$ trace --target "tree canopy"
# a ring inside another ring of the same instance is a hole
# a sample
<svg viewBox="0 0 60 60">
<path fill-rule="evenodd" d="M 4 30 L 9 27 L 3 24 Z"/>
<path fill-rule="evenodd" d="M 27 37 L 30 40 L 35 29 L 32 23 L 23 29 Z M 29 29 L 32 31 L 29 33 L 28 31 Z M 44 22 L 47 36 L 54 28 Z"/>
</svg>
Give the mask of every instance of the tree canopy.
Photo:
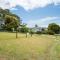
<svg viewBox="0 0 60 60">
<path fill-rule="evenodd" d="M 14 15 L 11 11 L 10 13 L 10 10 L 6 9 L 5 10 L 0 8 L 0 16 L 2 20 L 3 18 L 4 22 L 4 29 L 9 30 L 13 29 L 12 28 L 16 29 L 20 24 L 20 17 L 18 17 L 15 13 Z"/>
<path fill-rule="evenodd" d="M 29 32 L 29 27 L 28 29 L 27 24 L 22 24 L 21 29 L 20 27 L 20 32 L 25 33 Z"/>
<path fill-rule="evenodd" d="M 57 34 L 60 32 L 60 26 L 55 23 L 51 23 L 50 25 L 49 23 L 48 30 L 49 30 Z"/>
<path fill-rule="evenodd" d="M 12 28 L 16 29 L 19 25 L 19 21 L 16 17 L 8 15 L 6 16 L 5 17 L 5 27 L 7 30 L 11 30 L 11 28 Z"/>
</svg>

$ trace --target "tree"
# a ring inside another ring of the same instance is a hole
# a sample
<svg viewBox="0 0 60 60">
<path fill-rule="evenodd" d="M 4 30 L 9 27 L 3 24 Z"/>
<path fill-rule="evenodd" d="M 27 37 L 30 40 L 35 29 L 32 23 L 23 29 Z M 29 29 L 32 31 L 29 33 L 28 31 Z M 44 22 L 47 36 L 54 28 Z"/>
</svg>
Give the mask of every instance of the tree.
<svg viewBox="0 0 60 60">
<path fill-rule="evenodd" d="M 0 14 L 2 14 L 2 18 L 6 17 L 4 16 L 7 15 L 11 15 L 12 14 L 9 9 L 4 9 L 0 8 Z"/>
<path fill-rule="evenodd" d="M 20 32 L 25 33 L 29 32 L 29 29 L 26 24 L 22 24 L 21 29 L 20 27 Z"/>
<path fill-rule="evenodd" d="M 19 20 L 14 16 L 6 15 L 5 18 L 5 29 L 9 31 L 11 31 L 13 27 L 15 29 L 16 33 L 16 39 L 18 37 L 17 32 L 18 32 L 18 28 L 20 24 Z"/>
<path fill-rule="evenodd" d="M 0 12 L 1 20 L 4 20 L 3 30 L 4 29 L 8 31 L 11 31 L 14 27 L 14 29 L 16 32 L 16 39 L 17 37 L 17 30 L 20 24 L 21 24 L 20 19 L 20 17 L 16 16 L 18 15 L 13 14 L 8 10 L 10 9 L 4 9 L 0 8 Z"/>
<path fill-rule="evenodd" d="M 55 34 L 59 34 L 60 29 L 59 25 L 58 25 L 55 23 L 51 23 L 50 25 L 49 23 L 48 30 L 49 31 L 51 31 L 55 33 Z"/>
<path fill-rule="evenodd" d="M 19 25 L 19 21 L 16 17 L 8 15 L 6 15 L 5 18 L 5 29 L 9 31 L 11 31 L 11 30 L 13 27 L 16 31 L 16 29 Z"/>
<path fill-rule="evenodd" d="M 21 23 L 20 22 L 20 17 L 19 17 L 15 14 L 11 13 L 9 9 L 4 9 L 0 8 L 0 16 L 2 21 L 3 19 L 5 24 L 4 28 L 11 31 L 11 28 L 15 28 L 16 29 L 17 24 Z"/>
<path fill-rule="evenodd" d="M 20 33 L 21 32 L 26 34 L 26 38 L 27 36 L 28 31 L 29 33 L 29 27 L 28 29 L 27 24 L 22 24 L 20 29 Z"/>
<path fill-rule="evenodd" d="M 35 27 L 38 27 L 37 23 L 36 25 L 35 23 Z"/>
<path fill-rule="evenodd" d="M 31 28 L 30 30 L 31 38 L 34 33 L 33 29 Z"/>
</svg>

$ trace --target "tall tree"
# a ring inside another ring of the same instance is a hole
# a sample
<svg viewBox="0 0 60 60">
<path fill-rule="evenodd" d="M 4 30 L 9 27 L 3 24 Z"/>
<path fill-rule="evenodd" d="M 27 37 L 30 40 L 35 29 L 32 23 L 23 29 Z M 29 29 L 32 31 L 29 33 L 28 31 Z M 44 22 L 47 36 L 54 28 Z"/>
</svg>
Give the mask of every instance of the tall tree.
<svg viewBox="0 0 60 60">
<path fill-rule="evenodd" d="M 0 14 L 1 20 L 4 20 L 4 26 L 5 30 L 11 31 L 13 27 L 15 29 L 16 33 L 16 38 L 17 36 L 17 32 L 18 26 L 22 23 L 20 21 L 20 17 L 17 16 L 17 15 L 10 12 L 9 9 L 4 9 L 0 8 Z"/>
</svg>

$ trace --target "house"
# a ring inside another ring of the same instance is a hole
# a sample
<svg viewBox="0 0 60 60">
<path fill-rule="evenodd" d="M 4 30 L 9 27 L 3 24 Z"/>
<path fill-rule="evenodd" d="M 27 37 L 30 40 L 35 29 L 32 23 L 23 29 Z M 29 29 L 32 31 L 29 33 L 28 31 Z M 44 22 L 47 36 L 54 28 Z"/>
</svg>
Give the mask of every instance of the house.
<svg viewBox="0 0 60 60">
<path fill-rule="evenodd" d="M 42 27 L 34 27 L 30 29 L 33 29 L 31 30 L 35 32 L 40 31 L 41 32 L 42 31 Z"/>
<path fill-rule="evenodd" d="M 42 27 L 37 26 L 30 28 L 33 32 L 41 32 L 47 30 L 47 28 L 46 27 Z"/>
</svg>

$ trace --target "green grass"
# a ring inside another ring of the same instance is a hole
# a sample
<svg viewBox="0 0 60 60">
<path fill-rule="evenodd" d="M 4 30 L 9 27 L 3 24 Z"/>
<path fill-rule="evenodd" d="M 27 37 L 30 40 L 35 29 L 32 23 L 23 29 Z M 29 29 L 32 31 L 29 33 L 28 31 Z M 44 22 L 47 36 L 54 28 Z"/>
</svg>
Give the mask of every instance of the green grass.
<svg viewBox="0 0 60 60">
<path fill-rule="evenodd" d="M 53 58 L 54 57 L 50 56 L 51 54 L 49 52 L 51 51 L 49 50 L 56 51 L 56 53 L 55 55 L 54 51 L 52 55 L 54 56 L 58 55 L 56 56 L 60 57 L 60 54 L 59 56 L 60 52 L 60 45 L 58 42 L 55 47 L 53 46 L 55 45 L 56 41 L 56 36 L 48 35 L 33 35 L 32 38 L 29 34 L 27 38 L 26 38 L 25 34 L 18 33 L 18 37 L 16 40 L 15 33 L 1 32 L 0 33 L 0 60 L 50 60 L 46 58 L 51 58 L 49 57 Z M 57 36 L 57 40 L 60 41 L 59 38 L 60 40 L 60 36 Z M 50 57 L 46 56 L 47 53 Z M 53 48 L 52 50 L 51 46 L 52 47 L 54 47 L 54 50 Z M 60 58 L 57 59 L 60 60 Z M 53 60 L 52 58 L 51 60 Z"/>
</svg>

